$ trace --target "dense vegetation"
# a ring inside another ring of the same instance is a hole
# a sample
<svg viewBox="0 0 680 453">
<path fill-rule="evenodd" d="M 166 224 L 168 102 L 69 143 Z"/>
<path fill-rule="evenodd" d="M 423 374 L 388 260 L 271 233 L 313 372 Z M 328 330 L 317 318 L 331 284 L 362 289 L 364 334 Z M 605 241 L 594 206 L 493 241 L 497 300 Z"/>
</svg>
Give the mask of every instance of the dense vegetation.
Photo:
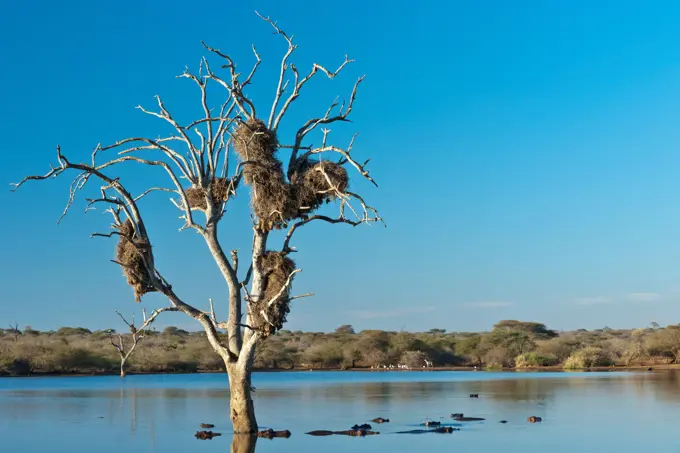
<svg viewBox="0 0 680 453">
<path fill-rule="evenodd" d="M 430 364 L 435 367 L 477 366 L 492 369 L 506 368 L 561 367 L 567 369 L 677 363 L 680 359 L 680 324 L 662 328 L 655 324 L 647 328 L 628 330 L 601 329 L 589 331 L 556 332 L 539 323 L 506 320 L 497 323 L 489 333 L 448 333 L 443 329 L 433 329 L 428 332 L 417 333 L 368 330 L 355 333 L 351 326 L 341 326 L 332 333 L 320 333 L 281 331 L 258 347 L 255 366 L 260 369 L 331 368 L 409 367 L 418 369 Z M 28 327 L 23 329 L 0 329 L 0 375 L 22 375 L 44 373 L 117 373 L 119 363 L 117 352 L 111 344 L 111 331 L 91 331 L 84 328 L 64 327 L 56 331 L 39 332 Z M 223 363 L 210 347 L 203 332 L 189 332 L 173 327 L 167 327 L 161 332 L 151 332 L 143 341 L 127 363 L 129 372 L 175 372 L 224 371 Z"/>
</svg>

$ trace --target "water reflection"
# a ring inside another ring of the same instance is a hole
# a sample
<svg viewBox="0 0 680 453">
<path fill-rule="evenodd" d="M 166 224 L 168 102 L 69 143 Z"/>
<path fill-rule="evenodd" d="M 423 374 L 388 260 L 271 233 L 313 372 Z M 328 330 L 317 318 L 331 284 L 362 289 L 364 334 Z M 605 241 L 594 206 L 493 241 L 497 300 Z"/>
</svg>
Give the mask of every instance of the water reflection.
<svg viewBox="0 0 680 453">
<path fill-rule="evenodd" d="M 198 448 L 205 451 L 255 452 L 284 451 L 333 453 L 347 450 L 379 452 L 432 448 L 451 449 L 451 436 L 455 436 L 457 448 L 469 447 L 502 448 L 508 453 L 520 438 L 523 452 L 543 451 L 550 440 L 577 432 L 593 446 L 608 438 L 612 449 L 621 441 L 620 451 L 628 451 L 638 441 L 627 428 L 630 414 L 636 414 L 637 429 L 648 439 L 638 447 L 653 451 L 654 433 L 664 440 L 663 431 L 672 428 L 663 423 L 680 409 L 680 372 L 652 372 L 637 374 L 574 375 L 547 378 L 521 373 L 498 379 L 492 373 L 476 373 L 478 380 L 457 379 L 455 375 L 441 375 L 423 380 L 424 372 L 379 382 L 373 377 L 362 382 L 357 376 L 320 383 L 289 374 L 279 373 L 280 387 L 275 380 L 256 385 L 255 399 L 261 428 L 288 429 L 294 433 L 291 439 L 259 440 L 246 436 L 231 436 L 228 414 L 227 389 L 220 387 L 197 388 L 187 376 L 181 381 L 155 381 L 152 375 L 122 383 L 111 380 L 80 380 L 76 389 L 72 381 L 50 381 L 50 387 L 43 388 L 16 381 L 21 388 L 9 388 L 5 382 L 0 393 L 0 438 L 9 439 L 8 451 L 19 449 L 24 453 L 75 452 L 96 450 L 105 453 L 131 449 L 168 453 Z M 462 431 L 450 435 L 403 436 L 389 436 L 391 432 L 417 427 L 425 418 L 450 422 L 451 412 L 461 412 L 468 416 L 486 418 L 485 422 L 464 424 Z M 389 424 L 379 426 L 382 434 L 371 439 L 335 438 L 313 438 L 303 433 L 317 429 L 341 430 L 379 416 L 390 418 Z M 212 423 L 223 436 L 209 441 L 198 441 L 193 436 L 201 423 Z M 544 417 L 544 424 L 529 427 L 525 418 L 531 415 Z M 479 393 L 480 399 L 469 399 L 470 393 Z M 559 452 L 562 446 L 555 446 L 550 453 Z M 498 424 L 501 419 L 510 421 L 507 425 Z"/>
<path fill-rule="evenodd" d="M 234 435 L 232 439 L 231 446 L 231 453 L 254 453 L 256 447 L 257 441 L 257 437 L 248 435 Z"/>
</svg>

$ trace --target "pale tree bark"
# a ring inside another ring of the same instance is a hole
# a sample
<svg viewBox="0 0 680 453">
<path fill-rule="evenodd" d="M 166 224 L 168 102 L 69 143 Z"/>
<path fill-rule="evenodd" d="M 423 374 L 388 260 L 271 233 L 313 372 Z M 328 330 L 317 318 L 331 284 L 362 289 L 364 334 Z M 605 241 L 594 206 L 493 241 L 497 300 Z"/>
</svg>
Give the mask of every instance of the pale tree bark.
<svg viewBox="0 0 680 453">
<path fill-rule="evenodd" d="M 256 450 L 256 445 L 258 438 L 251 434 L 235 434 L 233 437 L 230 450 L 231 453 L 254 453 Z"/>
<path fill-rule="evenodd" d="M 25 177 L 13 190 L 32 180 L 48 180 L 74 169 L 77 174 L 71 185 L 66 207 L 60 219 L 67 214 L 77 194 L 93 179 L 102 183 L 96 197 L 86 198 L 87 210 L 104 205 L 112 218 L 112 231 L 91 236 L 118 238 L 115 262 L 121 267 L 139 302 L 146 292 L 159 292 L 170 304 L 159 311 L 180 311 L 199 322 L 215 352 L 223 359 L 229 379 L 230 395 L 230 417 L 236 433 L 255 433 L 258 428 L 255 415 L 251 377 L 255 350 L 259 342 L 276 333 L 284 323 L 292 301 L 312 294 L 290 295 L 292 283 L 299 271 L 288 256 L 298 251 L 292 245 L 296 232 L 311 222 L 352 225 L 384 223 L 378 213 L 358 193 L 348 190 L 348 170 L 377 186 L 367 168 L 368 160 L 361 163 L 353 158 L 354 134 L 347 148 L 329 144 L 329 125 L 349 122 L 362 76 L 357 80 L 347 102 L 334 101 L 325 112 L 304 122 L 287 144 L 278 137 L 277 132 L 289 108 L 300 95 L 307 82 L 319 74 L 333 80 L 353 61 L 346 57 L 334 72 L 316 63 L 304 76 L 290 60 L 298 45 L 274 21 L 258 14 L 287 43 L 272 104 L 265 119 L 258 118 L 255 103 L 245 94 L 262 60 L 253 46 L 255 61 L 245 79 L 230 56 L 203 43 L 204 47 L 227 73 L 224 77 L 215 74 L 207 58 L 202 58 L 197 75 L 186 71 L 177 77 L 191 81 L 199 90 L 203 116 L 188 124 L 180 124 L 157 95 L 158 111 L 140 110 L 165 122 L 173 133 L 159 138 L 131 137 L 107 146 L 97 145 L 89 163 L 73 163 L 57 148 L 57 165 L 44 175 Z M 212 298 L 208 310 L 202 310 L 182 299 L 160 272 L 154 258 L 152 245 L 140 207 L 140 201 L 159 193 L 169 193 L 171 202 L 180 212 L 180 231 L 192 229 L 202 237 L 224 280 L 226 308 L 219 319 Z M 253 235 L 247 269 L 239 268 L 239 248 L 225 249 L 219 223 L 226 215 L 229 201 L 244 184 L 249 186 Z M 146 170 L 161 170 L 168 176 L 169 186 L 150 187 L 134 196 L 118 177 L 110 174 L 123 164 L 137 165 Z M 208 99 L 209 83 L 224 89 L 224 99 L 214 106 Z M 274 228 L 287 230 L 279 244 L 274 244 L 269 233 Z M 317 211 L 332 200 L 339 208 L 338 215 Z M 320 132 L 320 146 L 309 146 L 306 142 L 312 132 Z M 100 156 L 115 151 L 117 157 L 98 163 Z M 283 163 L 273 151 L 290 153 Z M 251 444 L 240 441 L 238 451 L 247 451 Z M 241 159 L 236 166 L 230 164 L 234 154 Z M 204 215 L 204 222 L 197 220 L 196 212 Z M 270 181 L 278 181 L 274 191 Z"/>
<path fill-rule="evenodd" d="M 133 312 L 130 323 L 126 319 L 120 312 L 116 311 L 119 316 L 128 327 L 130 331 L 130 343 L 126 345 L 122 333 L 116 333 L 117 343 L 114 339 L 112 334 L 110 338 L 112 346 L 118 351 L 120 362 L 120 377 L 122 378 L 126 376 L 125 366 L 127 361 L 133 353 L 139 344 L 146 336 L 152 324 L 158 315 L 167 311 L 177 311 L 176 307 L 165 307 L 154 311 L 151 315 L 147 317 L 146 310 L 142 309 L 143 319 L 143 323 L 138 329 L 135 325 L 135 317 Z"/>
</svg>

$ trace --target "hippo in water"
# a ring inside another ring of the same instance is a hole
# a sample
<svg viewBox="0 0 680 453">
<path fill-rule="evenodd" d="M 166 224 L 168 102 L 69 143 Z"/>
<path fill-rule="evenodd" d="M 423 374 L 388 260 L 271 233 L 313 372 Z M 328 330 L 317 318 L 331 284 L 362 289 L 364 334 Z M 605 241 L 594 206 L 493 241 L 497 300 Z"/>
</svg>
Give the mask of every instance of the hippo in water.
<svg viewBox="0 0 680 453">
<path fill-rule="evenodd" d="M 387 419 L 380 417 L 379 417 L 372 420 L 371 421 L 371 422 L 380 424 L 383 423 L 387 423 L 391 420 Z"/>
<path fill-rule="evenodd" d="M 272 429 L 266 429 L 257 433 L 257 437 L 269 439 L 280 438 L 288 438 L 292 435 L 289 430 L 275 431 Z"/>
<path fill-rule="evenodd" d="M 440 426 L 441 424 L 441 422 L 439 421 L 426 421 L 423 425 L 427 427 Z"/>
<path fill-rule="evenodd" d="M 202 440 L 210 440 L 214 437 L 221 436 L 221 434 L 210 431 L 197 431 L 195 435 L 196 438 Z"/>
<path fill-rule="evenodd" d="M 460 417 L 454 417 L 454 420 L 456 421 L 463 422 L 478 421 L 482 421 L 486 420 L 484 418 L 474 417 L 466 417 L 462 416 Z"/>
<path fill-rule="evenodd" d="M 456 428 L 448 426 L 443 426 L 445 427 L 439 427 L 433 430 L 432 431 L 436 433 L 451 433 L 455 431 L 460 431 L 460 428 Z"/>
<path fill-rule="evenodd" d="M 321 436 L 340 435 L 344 435 L 357 437 L 361 437 L 369 435 L 377 435 L 381 433 L 367 430 L 357 429 L 358 430 L 349 429 L 351 430 L 338 431 L 318 430 L 305 433 L 312 436 Z"/>
<path fill-rule="evenodd" d="M 400 431 L 396 434 L 414 434 L 437 433 L 451 433 L 455 431 L 460 431 L 460 428 L 457 428 L 446 426 L 442 427 L 438 427 L 434 429 L 420 429 L 405 431 Z"/>
<path fill-rule="evenodd" d="M 369 424 L 365 424 L 359 425 L 356 424 L 349 429 L 354 430 L 371 430 L 372 428 L 373 427 Z"/>
<path fill-rule="evenodd" d="M 329 436 L 333 434 L 333 431 L 325 430 L 314 430 L 316 431 L 307 432 L 306 434 L 314 436 Z"/>
<path fill-rule="evenodd" d="M 380 433 L 367 430 L 360 429 L 358 430 L 353 430 L 334 432 L 334 434 L 341 435 L 345 435 L 352 436 L 361 437 L 369 435 L 376 435 Z"/>
</svg>

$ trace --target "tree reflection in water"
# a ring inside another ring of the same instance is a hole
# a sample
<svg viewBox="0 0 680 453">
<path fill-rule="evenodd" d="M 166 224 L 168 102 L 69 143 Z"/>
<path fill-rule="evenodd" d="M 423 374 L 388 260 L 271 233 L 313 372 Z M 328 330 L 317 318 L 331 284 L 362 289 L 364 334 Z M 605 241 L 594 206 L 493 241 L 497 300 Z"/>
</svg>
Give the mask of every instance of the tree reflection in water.
<svg viewBox="0 0 680 453">
<path fill-rule="evenodd" d="M 390 418 L 391 422 L 375 428 L 385 434 L 416 428 L 427 418 L 450 423 L 449 413 L 461 412 L 468 416 L 485 418 L 485 422 L 465 424 L 464 432 L 484 432 L 484 441 L 502 443 L 509 429 L 521 436 L 524 431 L 554 435 L 599 426 L 609 437 L 629 433 L 623 427 L 630 414 L 636 414 L 636 423 L 647 432 L 666 429 L 674 411 L 680 410 L 680 371 L 646 371 L 637 373 L 569 373 L 565 374 L 483 373 L 437 373 L 400 375 L 386 374 L 382 382 L 374 378 L 367 382 L 354 375 L 326 378 L 329 382 L 303 381 L 297 376 L 277 375 L 277 380 L 256 384 L 256 404 L 261 417 L 262 428 L 290 429 L 293 438 L 259 442 L 260 451 L 308 451 L 316 444 L 303 433 L 317 429 L 343 430 L 376 417 Z M 190 379 L 186 388 L 164 388 L 162 378 L 144 377 L 138 387 L 100 387 L 105 380 L 50 380 L 51 389 L 30 388 L 34 380 L 16 381 L 19 388 L 0 391 L 0 433 L 10 439 L 8 451 L 25 445 L 24 451 L 40 451 L 40 439 L 67 436 L 75 447 L 95 442 L 102 453 L 114 453 L 123 449 L 144 449 L 148 451 L 177 451 L 195 448 L 196 440 L 193 436 L 201 423 L 215 423 L 213 431 L 222 433 L 222 437 L 207 441 L 212 451 L 223 451 L 230 447 L 232 452 L 254 452 L 258 441 L 250 436 L 232 436 L 229 424 L 226 389 L 200 388 Z M 400 447 L 411 440 L 402 436 L 380 436 L 379 445 Z M 12 435 L 30 425 L 33 434 L 14 444 Z M 539 427 L 527 428 L 526 419 L 530 415 L 542 416 L 545 422 Z M 349 440 L 339 438 L 328 444 L 338 447 L 325 453 L 336 453 Z M 435 435 L 426 442 L 445 442 Z M 608 420 L 607 425 L 597 425 L 602 418 Z M 509 420 L 509 425 L 499 424 L 499 420 Z M 468 398 L 477 392 L 481 398 Z M 356 443 L 368 448 L 370 443 Z M 65 389 L 66 384 L 79 387 Z"/>
<path fill-rule="evenodd" d="M 234 435 L 231 444 L 231 453 L 254 453 L 255 451 L 257 440 L 258 439 L 256 436 L 244 435 Z"/>
</svg>

